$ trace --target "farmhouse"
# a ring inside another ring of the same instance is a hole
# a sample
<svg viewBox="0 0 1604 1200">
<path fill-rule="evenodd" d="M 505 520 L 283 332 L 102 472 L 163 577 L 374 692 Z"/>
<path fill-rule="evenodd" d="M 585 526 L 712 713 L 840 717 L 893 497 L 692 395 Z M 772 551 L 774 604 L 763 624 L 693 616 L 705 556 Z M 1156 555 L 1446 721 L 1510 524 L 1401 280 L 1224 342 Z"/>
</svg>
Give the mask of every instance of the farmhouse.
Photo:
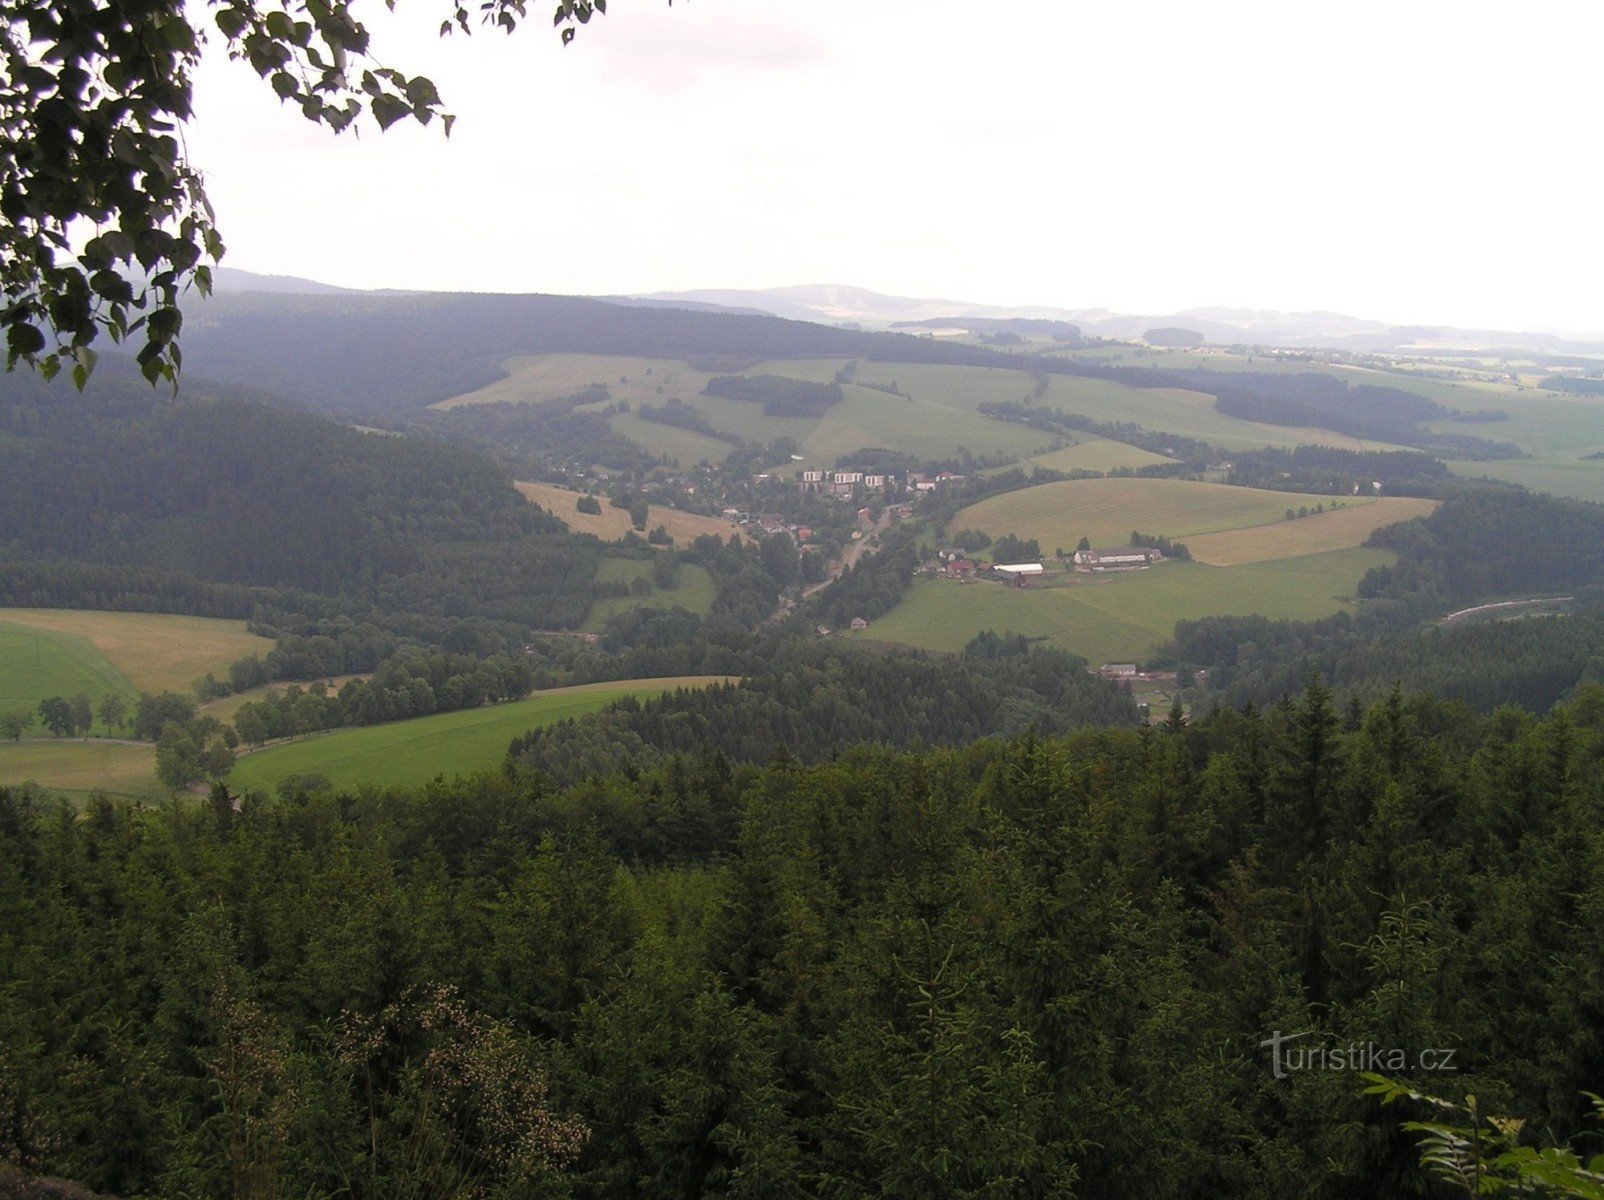
<svg viewBox="0 0 1604 1200">
<path fill-rule="evenodd" d="M 1044 575 L 1044 565 L 1038 563 L 995 564 L 993 570 L 996 576 L 1015 587 L 1023 587 L 1029 578 Z"/>
<path fill-rule="evenodd" d="M 850 628 L 854 631 L 867 630 L 869 622 L 861 617 L 855 617 L 851 619 Z"/>
<path fill-rule="evenodd" d="M 1144 568 L 1155 562 L 1162 560 L 1163 555 L 1155 549 L 1144 547 L 1126 546 L 1111 551 L 1079 550 L 1075 553 L 1073 561 L 1077 570 L 1090 571 L 1127 570 Z"/>
<path fill-rule="evenodd" d="M 1100 669 L 1100 674 L 1106 677 L 1117 678 L 1124 678 L 1135 677 L 1138 673 L 1138 666 L 1133 663 L 1106 663 Z"/>
</svg>

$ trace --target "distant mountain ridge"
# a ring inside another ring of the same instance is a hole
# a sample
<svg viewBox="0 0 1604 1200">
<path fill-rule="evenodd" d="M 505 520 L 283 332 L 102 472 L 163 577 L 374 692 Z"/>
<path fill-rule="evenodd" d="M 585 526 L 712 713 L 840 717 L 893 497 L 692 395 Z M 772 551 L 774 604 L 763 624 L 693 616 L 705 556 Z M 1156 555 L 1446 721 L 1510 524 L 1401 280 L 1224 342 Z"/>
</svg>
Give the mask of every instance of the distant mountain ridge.
<svg viewBox="0 0 1604 1200">
<path fill-rule="evenodd" d="M 1562 335 L 1544 332 L 1467 329 L 1450 326 L 1402 326 L 1326 311 L 1295 313 L 1209 305 L 1170 313 L 1124 314 L 1104 308 L 1061 308 L 1049 306 L 999 306 L 953 300 L 894 296 L 845 285 L 819 284 L 756 290 L 720 289 L 645 293 L 635 298 L 664 302 L 700 303 L 761 310 L 793 319 L 855 324 L 872 329 L 924 324 L 946 318 L 1051 320 L 1078 326 L 1085 336 L 1130 340 L 1140 339 L 1146 330 L 1161 326 L 1193 329 L 1213 344 L 1249 344 L 1290 348 L 1326 347 L 1359 351 L 1400 351 L 1412 348 L 1503 348 L 1554 353 L 1604 354 L 1604 332 Z"/>
<path fill-rule="evenodd" d="M 1380 352 L 1419 350 L 1482 349 L 1589 355 L 1604 354 L 1604 332 L 1564 334 L 1419 325 L 1396 325 L 1323 310 L 1295 313 L 1227 306 L 1202 306 L 1177 312 L 1130 314 L 1103 308 L 1067 308 L 1033 305 L 1003 306 L 948 299 L 899 296 L 844 284 L 808 284 L 766 289 L 698 289 L 590 297 L 585 299 L 613 305 L 747 316 L 764 315 L 818 324 L 857 326 L 868 330 L 920 327 L 944 319 L 1052 321 L 1077 326 L 1086 337 L 1138 340 L 1148 329 L 1167 327 L 1191 329 L 1215 345 L 1247 344 L 1286 348 L 1327 348 Z M 245 293 L 345 297 L 417 296 L 448 297 L 465 293 L 349 289 L 295 276 L 259 274 L 222 266 L 215 271 L 216 291 L 226 295 Z"/>
</svg>

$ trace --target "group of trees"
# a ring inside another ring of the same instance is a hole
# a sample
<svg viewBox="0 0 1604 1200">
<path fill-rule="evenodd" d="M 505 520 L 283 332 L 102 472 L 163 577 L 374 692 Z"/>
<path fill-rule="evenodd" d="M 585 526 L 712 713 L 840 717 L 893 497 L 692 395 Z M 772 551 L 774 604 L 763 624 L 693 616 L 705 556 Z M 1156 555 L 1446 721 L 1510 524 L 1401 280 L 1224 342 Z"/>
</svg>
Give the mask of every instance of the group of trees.
<svg viewBox="0 0 1604 1200">
<path fill-rule="evenodd" d="M 1522 1115 L 1519 1143 L 1586 1136 L 1604 1062 L 1598 1043 L 1596 924 L 1604 896 L 1604 696 L 1592 693 L 1545 717 L 1493 716 L 1402 694 L 1343 714 L 1316 685 L 1270 710 L 1220 711 L 1162 729 L 1102 728 L 908 753 L 858 747 L 806 766 L 789 757 L 747 766 L 705 747 L 557 789 L 533 774 L 495 772 L 408 792 L 317 790 L 156 810 L 93 801 L 76 821 L 30 793 L 0 788 L 0 1098 L 0 1158 L 118 1194 L 539 1195 L 660 1200 L 721 1196 L 1128 1195 L 1134 1179 L 1149 1197 L 1441 1197 L 1398 1106 L 1380 1106 L 1355 1071 L 1294 1069 L 1278 1078 L 1261 1044 L 1279 1029 L 1315 1045 L 1454 1050 L 1454 1074 L 1404 1070 L 1410 1089 L 1476 1097 L 1481 1113 Z"/>
<path fill-rule="evenodd" d="M 320 680 L 303 689 L 295 685 L 239 706 L 233 722 L 240 739 L 252 746 L 274 739 L 339 727 L 368 725 L 526 698 L 534 688 L 535 670 L 526 655 L 481 657 L 442 654 L 408 655 L 387 659 L 370 679 L 350 679 L 335 694 Z"/>
<path fill-rule="evenodd" d="M 1027 728 L 1056 733 L 1085 724 L 1131 724 L 1137 713 L 1129 697 L 1115 686 L 1088 673 L 1086 661 L 1055 648 L 961 659 L 933 659 L 910 653 L 870 654 L 852 646 L 791 640 L 770 643 L 767 658 L 737 685 L 680 691 L 647 701 L 622 700 L 596 715 L 531 731 L 513 742 L 510 753 L 521 766 L 565 783 L 623 768 L 642 769 L 673 755 L 712 750 L 734 762 L 762 762 L 778 752 L 811 763 L 865 742 L 892 746 L 961 745 L 978 738 L 1018 732 Z"/>
<path fill-rule="evenodd" d="M 1433 497 L 1455 482 L 1446 465 L 1430 455 L 1416 451 L 1358 451 L 1306 444 L 1292 449 L 1271 448 L 1226 454 L 1231 464 L 1226 480 L 1230 484 L 1278 490 L 1334 495 L 1371 494 L 1373 482 L 1382 482 L 1386 495 Z"/>
<path fill-rule="evenodd" d="M 731 375 L 710 377 L 704 388 L 707 394 L 730 399 L 763 404 L 765 413 L 773 416 L 818 417 L 844 397 L 840 383 L 822 384 L 773 375 L 764 374 L 752 376 Z"/>
</svg>

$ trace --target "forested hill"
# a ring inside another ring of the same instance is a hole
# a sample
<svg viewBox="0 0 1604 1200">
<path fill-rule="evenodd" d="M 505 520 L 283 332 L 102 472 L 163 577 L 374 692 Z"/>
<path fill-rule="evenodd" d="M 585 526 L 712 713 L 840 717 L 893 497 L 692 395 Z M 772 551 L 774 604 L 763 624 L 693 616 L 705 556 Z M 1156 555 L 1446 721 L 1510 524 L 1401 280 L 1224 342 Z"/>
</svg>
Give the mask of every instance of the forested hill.
<svg viewBox="0 0 1604 1200">
<path fill-rule="evenodd" d="M 82 814 L 0 786 L 0 1113 L 0 1159 L 125 1196 L 459 1197 L 630 1200 L 1048 1197 L 1165 1200 L 1439 1200 L 1457 1192 L 1426 1177 L 1405 1121 L 1437 1114 L 1363 1096 L 1364 1079 L 1323 1055 L 1374 1046 L 1390 1075 L 1524 1119 L 1528 1142 L 1598 1149 L 1589 1094 L 1604 1080 L 1598 932 L 1604 909 L 1604 697 L 1595 692 L 1543 720 L 1507 713 L 1483 720 L 1430 699 L 1397 697 L 1342 719 L 1321 689 L 1263 713 L 1218 712 L 1195 723 L 907 754 L 859 748 L 816 766 L 740 767 L 709 753 L 557 790 L 499 772 L 407 790 L 292 791 L 283 798 L 143 808 L 94 799 Z M 1321 1052 L 1285 1062 L 1265 1047 L 1278 1030 Z"/>
<path fill-rule="evenodd" d="M 22 371 L 0 378 L 0 473 L 8 492 L 0 513 L 0 567 L 75 562 L 155 569 L 217 583 L 299 588 L 422 612 L 475 613 L 543 625 L 581 620 L 597 553 L 594 542 L 571 537 L 556 519 L 524 501 L 500 466 L 479 455 L 424 441 L 365 434 L 312 415 L 231 399 L 179 399 L 122 378 L 108 362 L 82 397 L 61 379 L 48 386 Z"/>
<path fill-rule="evenodd" d="M 768 316 L 629 306 L 581 297 L 434 293 L 413 295 L 326 295 L 220 294 L 192 306 L 183 333 L 186 369 L 221 379 L 249 381 L 317 409 L 360 414 L 409 410 L 478 388 L 503 377 L 498 365 L 509 356 L 555 352 L 677 358 L 723 358 L 735 370 L 763 360 L 803 357 L 883 358 L 929 362 L 1003 362 L 985 350 L 900 335 L 864 333 Z"/>
<path fill-rule="evenodd" d="M 880 656 L 837 645 L 792 642 L 771 646 L 769 659 L 738 685 L 682 691 L 644 702 L 624 700 L 599 714 L 534 730 L 513 742 L 510 751 L 516 763 L 565 784 L 623 769 L 640 770 L 673 756 L 716 751 L 737 762 L 766 762 L 778 749 L 804 762 L 816 762 L 859 744 L 961 746 L 978 738 L 1024 732 L 1060 733 L 1081 725 L 1134 725 L 1138 713 L 1128 691 L 1088 673 L 1084 659 L 1054 648 L 1019 646 L 1019 652 L 999 659 L 932 659 L 906 652 Z"/>
</svg>

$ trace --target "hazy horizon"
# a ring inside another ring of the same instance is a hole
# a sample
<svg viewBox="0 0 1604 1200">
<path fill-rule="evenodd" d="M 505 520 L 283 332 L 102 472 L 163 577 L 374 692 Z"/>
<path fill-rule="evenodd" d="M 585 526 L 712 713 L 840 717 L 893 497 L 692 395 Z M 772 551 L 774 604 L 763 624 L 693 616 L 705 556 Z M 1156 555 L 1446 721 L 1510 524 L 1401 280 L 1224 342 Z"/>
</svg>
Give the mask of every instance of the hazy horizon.
<svg viewBox="0 0 1604 1200">
<path fill-rule="evenodd" d="M 956 296 L 976 303 L 1162 313 L 1209 306 L 1352 313 L 1388 323 L 1512 329 L 1604 330 L 1604 299 L 1591 284 L 1604 270 L 1593 197 L 1604 168 L 1590 151 L 1597 115 L 1590 54 L 1604 37 L 1604 9 L 1567 3 L 1514 16 L 1489 4 L 1288 6 L 1249 0 L 1203 9 L 1169 0 L 1139 10 L 1027 2 L 987 18 L 955 0 L 766 0 L 761 6 L 734 0 L 618 0 L 566 49 L 538 18 L 514 36 L 437 37 L 438 17 L 408 10 L 374 20 L 374 46 L 383 62 L 433 76 L 458 122 L 453 135 L 405 126 L 337 138 L 301 119 L 244 66 L 209 59 L 200 70 L 188 147 L 205 174 L 235 266 L 362 287 L 600 294 L 783 286 L 794 280 L 840 279 L 887 295 Z"/>
</svg>

